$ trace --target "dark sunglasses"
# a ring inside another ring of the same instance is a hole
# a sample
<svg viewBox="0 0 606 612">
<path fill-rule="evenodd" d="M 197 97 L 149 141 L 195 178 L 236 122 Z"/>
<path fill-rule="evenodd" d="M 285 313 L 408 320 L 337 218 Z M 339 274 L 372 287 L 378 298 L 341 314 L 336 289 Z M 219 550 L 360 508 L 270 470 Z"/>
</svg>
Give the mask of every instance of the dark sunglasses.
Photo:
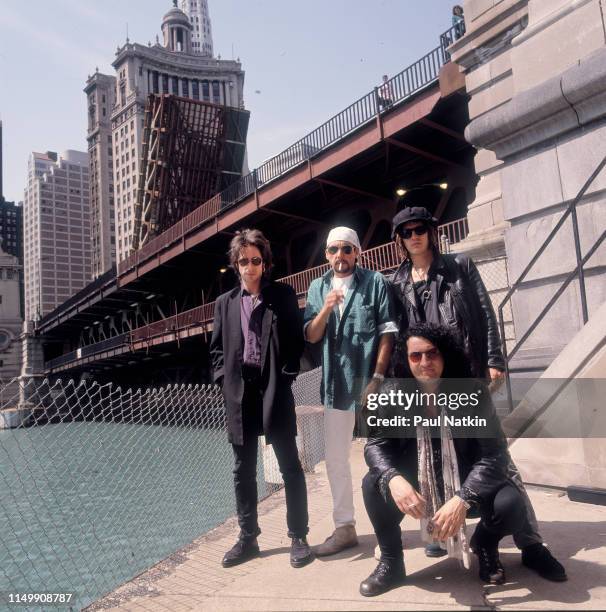
<svg viewBox="0 0 606 612">
<path fill-rule="evenodd" d="M 425 355 L 429 361 L 433 361 L 439 357 L 440 353 L 439 349 L 433 348 L 426 351 L 420 352 L 414 352 L 408 353 L 408 357 L 411 362 L 416 364 L 421 362 L 423 355 Z"/>
<path fill-rule="evenodd" d="M 336 254 L 340 249 L 344 254 L 349 255 L 353 252 L 353 247 L 349 245 L 344 245 L 346 246 L 330 246 L 326 249 L 328 253 L 332 255 Z"/>
<path fill-rule="evenodd" d="M 422 225 L 413 228 L 405 229 L 399 229 L 398 234 L 404 239 L 409 239 L 412 237 L 413 233 L 419 236 L 423 235 L 428 232 L 428 225 Z"/>
<path fill-rule="evenodd" d="M 241 267 L 245 267 L 249 265 L 250 262 L 253 266 L 258 266 L 262 264 L 263 261 L 261 257 L 254 257 L 250 259 L 248 258 L 242 258 L 237 261 L 238 265 Z"/>
</svg>

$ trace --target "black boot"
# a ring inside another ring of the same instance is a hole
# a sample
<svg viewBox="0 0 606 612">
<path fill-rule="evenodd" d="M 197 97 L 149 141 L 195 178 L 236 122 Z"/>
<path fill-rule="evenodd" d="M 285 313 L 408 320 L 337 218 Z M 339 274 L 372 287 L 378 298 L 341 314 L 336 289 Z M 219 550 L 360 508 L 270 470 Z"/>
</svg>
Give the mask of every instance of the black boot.
<svg viewBox="0 0 606 612">
<path fill-rule="evenodd" d="M 498 539 L 488 533 L 483 529 L 480 523 L 472 536 L 470 543 L 471 550 L 478 556 L 479 566 L 479 575 L 481 580 L 487 583 L 496 585 L 505 583 L 506 579 L 504 569 L 500 561 L 498 550 Z"/>
<path fill-rule="evenodd" d="M 313 560 L 314 556 L 309 545 L 308 544 L 306 538 L 293 537 L 291 542 L 290 561 L 291 567 L 298 568 L 305 566 Z"/>
<path fill-rule="evenodd" d="M 256 557 L 260 554 L 257 538 L 244 537 L 241 535 L 235 544 L 224 556 L 222 562 L 222 567 L 227 568 L 235 566 L 250 560 Z"/>
<path fill-rule="evenodd" d="M 359 590 L 361 595 L 368 597 L 376 596 L 386 592 L 397 586 L 399 586 L 404 583 L 406 576 L 405 570 L 403 562 L 387 561 L 381 560 L 370 576 L 360 584 Z"/>
<path fill-rule="evenodd" d="M 535 571 L 543 578 L 551 581 L 560 582 L 566 581 L 567 577 L 565 569 L 559 561 L 555 559 L 547 547 L 541 543 L 537 543 L 532 545 L 527 546 L 522 549 L 522 564 Z"/>
</svg>

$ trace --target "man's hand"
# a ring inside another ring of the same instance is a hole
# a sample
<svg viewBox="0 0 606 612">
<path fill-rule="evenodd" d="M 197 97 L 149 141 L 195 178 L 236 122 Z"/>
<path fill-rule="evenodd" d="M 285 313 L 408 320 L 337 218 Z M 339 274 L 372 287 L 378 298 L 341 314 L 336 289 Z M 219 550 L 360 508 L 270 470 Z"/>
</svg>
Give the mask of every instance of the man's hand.
<svg viewBox="0 0 606 612">
<path fill-rule="evenodd" d="M 400 511 L 414 518 L 419 519 L 425 517 L 425 500 L 402 475 L 398 475 L 389 480 L 389 488 L 393 499 Z"/>
<path fill-rule="evenodd" d="M 501 370 L 494 368 L 489 367 L 487 370 L 487 377 L 489 380 L 489 384 L 488 388 L 491 393 L 497 390 L 503 383 L 505 379 L 505 372 Z"/>
<path fill-rule="evenodd" d="M 318 342 L 323 338 L 328 320 L 334 307 L 344 301 L 343 290 L 332 290 L 327 294 L 323 305 L 320 311 L 305 327 L 305 337 L 308 342 L 314 343 Z"/>
<path fill-rule="evenodd" d="M 326 296 L 322 310 L 326 313 L 330 313 L 334 307 L 338 305 L 343 302 L 344 298 L 343 291 L 339 289 L 335 289 L 330 291 Z"/>
<path fill-rule="evenodd" d="M 363 409 L 366 407 L 369 393 L 378 393 L 381 387 L 381 382 L 383 381 L 373 378 L 372 378 L 363 391 L 360 398 L 360 404 Z"/>
<path fill-rule="evenodd" d="M 492 383 L 492 381 L 503 380 L 505 376 L 505 372 L 501 370 L 495 368 L 489 367 L 487 370 L 487 376 L 490 380 Z"/>
<path fill-rule="evenodd" d="M 433 534 L 434 539 L 445 541 L 449 537 L 454 536 L 463 523 L 467 513 L 467 509 L 462 499 L 456 494 L 436 512 L 432 519 L 435 528 Z"/>
</svg>

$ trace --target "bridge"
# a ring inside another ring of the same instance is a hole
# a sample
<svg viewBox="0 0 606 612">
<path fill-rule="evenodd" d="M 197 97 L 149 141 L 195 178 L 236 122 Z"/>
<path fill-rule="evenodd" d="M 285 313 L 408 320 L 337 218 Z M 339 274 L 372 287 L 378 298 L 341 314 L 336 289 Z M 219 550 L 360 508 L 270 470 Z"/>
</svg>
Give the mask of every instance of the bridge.
<svg viewBox="0 0 606 612">
<path fill-rule="evenodd" d="M 393 269 L 399 260 L 390 241 L 390 220 L 398 209 L 397 189 L 435 184 L 435 200 L 427 203 L 441 223 L 440 233 L 446 246 L 457 242 L 467 236 L 466 205 L 472 200 L 476 179 L 473 167 L 474 150 L 462 135 L 468 120 L 467 97 L 458 67 L 450 63 L 447 47 L 455 32 L 441 34 L 439 46 L 389 80 L 392 103 L 384 104 L 376 88 L 277 155 L 201 205 L 39 321 L 36 330 L 45 344 L 45 372 L 49 375 L 94 371 L 96 378 L 118 380 L 125 376 L 133 384 L 149 381 L 181 382 L 206 379 L 208 364 L 204 346 L 212 330 L 213 304 L 217 295 L 233 286 L 236 278 L 227 267 L 226 248 L 234 232 L 241 227 L 258 227 L 270 238 L 275 260 L 274 276 L 294 285 L 303 307 L 308 283 L 324 271 L 324 238 L 333 225 L 348 225 L 358 230 L 364 252 L 364 265 L 383 272 Z"/>
</svg>

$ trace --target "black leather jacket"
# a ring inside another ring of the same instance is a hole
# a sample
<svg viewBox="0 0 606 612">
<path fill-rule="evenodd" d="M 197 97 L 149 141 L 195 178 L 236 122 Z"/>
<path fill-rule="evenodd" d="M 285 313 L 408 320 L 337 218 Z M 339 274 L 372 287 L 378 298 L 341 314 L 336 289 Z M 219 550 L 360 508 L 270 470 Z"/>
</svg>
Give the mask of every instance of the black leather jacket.
<svg viewBox="0 0 606 612">
<path fill-rule="evenodd" d="M 471 361 L 473 374 L 477 377 L 484 377 L 487 367 L 505 369 L 496 317 L 487 291 L 475 265 L 469 257 L 461 254 L 454 255 L 439 255 L 433 262 L 429 272 L 429 277 L 435 275 L 437 289 L 440 317 L 444 323 L 455 328 L 462 334 L 466 352 Z M 422 320 L 419 316 L 411 275 L 411 260 L 405 260 L 390 278 L 398 311 L 399 327 L 401 334 L 410 326 Z M 407 352 L 401 342 L 396 342 L 393 360 L 394 364 L 401 360 Z M 399 375 L 396 367 L 393 374 Z"/>
<path fill-rule="evenodd" d="M 496 414 L 490 395 L 487 391 L 482 394 L 483 400 L 469 414 L 486 418 L 489 429 L 495 437 L 464 437 L 453 430 L 453 439 L 461 484 L 460 497 L 471 503 L 480 504 L 491 499 L 499 488 L 507 481 L 511 481 L 508 469 L 510 458 L 506 440 Z M 416 453 L 416 438 L 406 438 L 369 437 L 364 450 L 365 459 L 370 471 L 369 475 L 374 485 L 381 489 L 388 483 L 380 481 L 387 480 L 398 474 L 402 475 L 414 485 L 418 474 L 406 473 L 406 466 L 417 466 L 416 457 L 411 457 L 409 453 Z"/>
</svg>

